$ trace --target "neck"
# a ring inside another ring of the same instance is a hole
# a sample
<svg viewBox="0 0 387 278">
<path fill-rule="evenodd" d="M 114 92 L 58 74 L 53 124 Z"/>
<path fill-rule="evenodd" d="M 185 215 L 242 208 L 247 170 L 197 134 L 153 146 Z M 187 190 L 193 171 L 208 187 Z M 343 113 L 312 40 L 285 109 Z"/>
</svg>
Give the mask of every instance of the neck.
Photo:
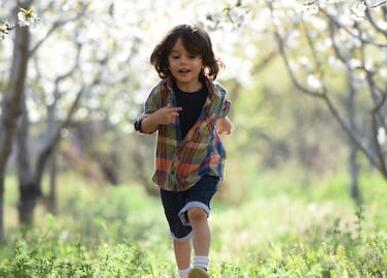
<svg viewBox="0 0 387 278">
<path fill-rule="evenodd" d="M 185 92 L 195 92 L 202 88 L 202 83 L 198 80 L 195 82 L 186 83 L 182 82 L 176 81 L 176 86 L 181 90 Z"/>
</svg>

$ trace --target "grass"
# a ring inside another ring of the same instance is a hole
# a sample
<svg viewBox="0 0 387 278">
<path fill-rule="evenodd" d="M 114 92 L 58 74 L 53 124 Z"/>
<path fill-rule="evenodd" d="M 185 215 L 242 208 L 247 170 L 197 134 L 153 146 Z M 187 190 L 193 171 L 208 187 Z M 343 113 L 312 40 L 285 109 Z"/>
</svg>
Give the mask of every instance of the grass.
<svg viewBox="0 0 387 278">
<path fill-rule="evenodd" d="M 387 199 L 385 184 L 378 175 L 363 177 L 362 184 L 368 185 L 364 191 L 364 205 L 360 210 L 353 206 L 345 189 L 345 176 L 339 175 L 321 180 L 306 188 L 298 185 L 289 173 L 268 172 L 258 175 L 251 167 L 244 177 L 240 195 L 235 199 L 224 197 L 239 189 L 233 183 L 225 183 L 213 203 L 213 209 L 210 219 L 213 235 L 211 254 L 211 277 L 287 277 L 387 277 L 387 242 L 385 213 L 387 204 L 383 200 Z M 28 229 L 16 227 L 16 221 L 9 215 L 16 216 L 15 205 L 17 194 L 13 179 L 7 182 L 6 209 L 7 242 L 0 247 L 0 277 L 174 277 L 175 269 L 174 258 L 166 222 L 159 199 L 147 196 L 141 186 L 133 184 L 116 187 L 103 187 L 91 184 L 72 175 L 63 175 L 58 189 L 60 217 L 47 214 L 41 206 L 36 210 L 36 227 Z"/>
</svg>

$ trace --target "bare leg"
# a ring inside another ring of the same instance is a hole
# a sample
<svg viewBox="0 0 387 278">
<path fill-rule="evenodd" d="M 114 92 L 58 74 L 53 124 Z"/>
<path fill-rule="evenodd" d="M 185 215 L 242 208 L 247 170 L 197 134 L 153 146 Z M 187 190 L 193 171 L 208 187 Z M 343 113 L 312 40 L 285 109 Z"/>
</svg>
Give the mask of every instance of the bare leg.
<svg viewBox="0 0 387 278">
<path fill-rule="evenodd" d="M 196 256 L 209 256 L 209 250 L 211 238 L 210 229 L 208 224 L 207 215 L 203 209 L 199 208 L 193 208 L 188 211 L 188 217 L 193 229 L 193 241 L 194 251 Z"/>
<path fill-rule="evenodd" d="M 186 269 L 190 267 L 190 262 L 191 244 L 191 240 L 179 241 L 173 240 L 173 244 L 175 253 L 176 261 L 179 270 L 180 269 Z"/>
</svg>

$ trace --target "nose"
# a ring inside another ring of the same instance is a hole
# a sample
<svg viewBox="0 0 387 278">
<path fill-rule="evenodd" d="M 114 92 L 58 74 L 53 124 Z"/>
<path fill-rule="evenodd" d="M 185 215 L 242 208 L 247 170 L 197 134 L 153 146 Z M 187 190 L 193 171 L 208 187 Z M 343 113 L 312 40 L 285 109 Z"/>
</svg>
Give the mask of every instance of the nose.
<svg viewBox="0 0 387 278">
<path fill-rule="evenodd" d="M 187 64 L 189 60 L 188 57 L 182 56 L 180 60 L 180 64 L 183 64 L 181 65 Z"/>
</svg>

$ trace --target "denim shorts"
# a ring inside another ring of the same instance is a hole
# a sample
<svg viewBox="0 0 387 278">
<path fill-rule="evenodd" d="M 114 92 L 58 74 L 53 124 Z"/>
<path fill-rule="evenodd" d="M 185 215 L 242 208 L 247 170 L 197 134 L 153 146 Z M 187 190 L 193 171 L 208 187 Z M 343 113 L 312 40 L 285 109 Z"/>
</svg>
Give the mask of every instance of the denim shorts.
<svg viewBox="0 0 387 278">
<path fill-rule="evenodd" d="M 185 191 L 167 191 L 160 188 L 160 193 L 161 199 L 172 236 L 174 240 L 183 241 L 191 238 L 192 228 L 189 222 L 188 215 L 188 210 L 192 208 L 200 208 L 204 210 L 209 218 L 209 216 L 211 207 L 210 202 L 217 189 L 219 178 L 215 176 L 205 175 L 194 185 Z"/>
</svg>

